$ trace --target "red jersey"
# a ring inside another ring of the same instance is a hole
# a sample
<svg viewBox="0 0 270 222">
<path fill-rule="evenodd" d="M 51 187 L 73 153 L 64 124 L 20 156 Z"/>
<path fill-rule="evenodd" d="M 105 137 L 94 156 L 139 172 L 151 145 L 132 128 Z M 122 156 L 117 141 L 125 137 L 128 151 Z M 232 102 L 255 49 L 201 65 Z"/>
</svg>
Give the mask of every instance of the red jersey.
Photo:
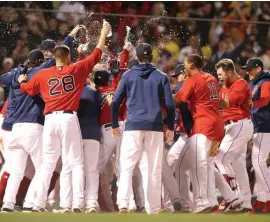
<svg viewBox="0 0 270 222">
<path fill-rule="evenodd" d="M 80 100 L 80 96 L 82 92 L 87 76 L 92 72 L 94 66 L 100 61 L 102 53 L 100 49 L 96 48 L 89 57 L 83 60 L 66 66 L 53 67 L 39 71 L 31 80 L 26 83 L 22 83 L 20 87 L 22 92 L 22 93 L 26 93 L 32 96 L 36 95 L 40 93 L 45 103 L 45 107 L 44 114 L 54 111 L 62 111 L 66 110 L 77 111 L 79 104 Z"/>
<path fill-rule="evenodd" d="M 230 106 L 231 107 L 227 109 L 223 108 L 223 116 L 224 122 L 228 121 L 229 120 L 238 120 L 246 118 L 250 118 L 251 113 L 250 112 L 249 100 L 251 99 L 251 91 L 248 84 L 243 78 L 238 78 L 240 79 L 235 80 L 229 87 L 223 86 L 220 91 L 219 94 L 219 98 L 222 99 L 227 99 L 229 102 Z"/>
<path fill-rule="evenodd" d="M 114 88 L 110 86 L 105 86 L 107 87 L 99 87 L 99 89 L 98 89 L 101 94 L 101 110 L 100 121 L 101 125 L 107 124 L 112 122 L 111 119 L 111 110 L 110 106 L 106 101 L 106 95 L 109 94 L 115 94 L 115 92 Z M 119 121 L 121 121 L 123 120 L 120 116 L 119 119 Z"/>
<path fill-rule="evenodd" d="M 260 108 L 267 105 L 270 101 L 270 81 L 266 81 L 268 82 L 264 82 L 261 86 L 260 99 L 253 101 L 253 108 Z"/>
<path fill-rule="evenodd" d="M 190 136 L 193 136 L 195 134 L 203 134 L 209 139 L 213 141 L 221 141 L 223 137 L 224 123 L 221 118 L 219 114 L 218 107 L 218 93 L 217 95 L 218 84 L 217 80 L 206 74 L 198 72 L 184 81 L 182 88 L 176 93 L 176 98 L 184 102 L 189 102 L 190 106 L 190 111 L 194 121 L 194 124 Z"/>
<path fill-rule="evenodd" d="M 3 117 L 7 116 L 6 115 L 8 103 L 8 99 L 7 99 L 4 104 L 4 106 L 3 106 L 1 111 L 0 114 L 2 114 Z"/>
</svg>

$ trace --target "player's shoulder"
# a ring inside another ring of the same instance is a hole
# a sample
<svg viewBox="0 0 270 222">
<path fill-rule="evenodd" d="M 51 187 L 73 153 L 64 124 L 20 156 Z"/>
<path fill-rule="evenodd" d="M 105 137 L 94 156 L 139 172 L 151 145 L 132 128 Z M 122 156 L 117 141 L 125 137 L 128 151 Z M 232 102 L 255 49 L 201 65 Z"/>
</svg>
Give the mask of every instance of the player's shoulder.
<svg viewBox="0 0 270 222">
<path fill-rule="evenodd" d="M 235 82 L 234 87 L 239 87 L 240 86 L 244 87 L 249 88 L 249 85 L 247 81 L 241 77 L 242 78 L 237 79 Z"/>
</svg>

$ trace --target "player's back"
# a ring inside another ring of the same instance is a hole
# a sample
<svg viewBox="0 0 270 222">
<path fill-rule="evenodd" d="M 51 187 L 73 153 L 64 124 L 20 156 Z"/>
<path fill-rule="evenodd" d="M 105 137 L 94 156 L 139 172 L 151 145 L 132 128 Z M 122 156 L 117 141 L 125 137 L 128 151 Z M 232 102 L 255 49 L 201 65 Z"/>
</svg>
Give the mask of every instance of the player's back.
<svg viewBox="0 0 270 222">
<path fill-rule="evenodd" d="M 213 140 L 221 141 L 223 134 L 224 123 L 219 113 L 218 108 L 218 102 L 219 104 L 218 95 L 218 83 L 216 79 L 209 74 L 203 73 L 198 73 L 191 77 L 193 80 L 194 92 L 191 96 L 190 101 L 190 107 L 194 122 L 192 134 L 201 133 L 205 134 L 209 139 Z"/>
<path fill-rule="evenodd" d="M 190 101 L 190 108 L 193 115 L 192 115 L 194 120 L 197 118 L 202 118 L 206 117 L 210 119 L 214 119 L 219 116 L 218 109 L 218 97 L 217 90 L 218 85 L 217 81 L 213 78 L 210 77 L 209 74 L 198 73 L 191 77 L 192 79 L 193 77 L 194 87 L 194 92 L 191 96 Z"/>
</svg>

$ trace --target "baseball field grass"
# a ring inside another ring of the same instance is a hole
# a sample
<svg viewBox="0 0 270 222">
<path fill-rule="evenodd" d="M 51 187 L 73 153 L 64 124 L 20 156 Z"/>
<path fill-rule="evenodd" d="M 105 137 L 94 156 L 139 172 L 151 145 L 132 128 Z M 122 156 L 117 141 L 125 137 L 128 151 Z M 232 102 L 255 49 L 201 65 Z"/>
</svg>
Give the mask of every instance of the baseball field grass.
<svg viewBox="0 0 270 222">
<path fill-rule="evenodd" d="M 210 215 L 176 214 L 161 214 L 157 215 L 135 214 L 127 214 L 123 215 L 115 214 L 86 214 L 63 214 L 41 213 L 33 213 L 29 214 L 19 213 L 11 213 L 7 214 L 0 214 L 0 222 L 89 222 L 93 221 L 104 222 L 141 222 L 145 221 L 150 222 L 209 222 L 264 222 L 270 220 L 270 215 L 250 215 L 246 214 L 236 215 L 216 215 L 212 214 Z"/>
</svg>

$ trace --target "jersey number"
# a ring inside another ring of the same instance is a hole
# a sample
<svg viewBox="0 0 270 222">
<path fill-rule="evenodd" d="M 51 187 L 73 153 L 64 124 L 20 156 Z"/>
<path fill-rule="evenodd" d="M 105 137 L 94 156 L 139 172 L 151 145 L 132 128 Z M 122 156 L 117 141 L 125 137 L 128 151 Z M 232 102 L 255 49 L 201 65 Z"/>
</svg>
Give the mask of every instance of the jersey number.
<svg viewBox="0 0 270 222">
<path fill-rule="evenodd" d="M 70 75 L 66 76 L 62 77 L 64 78 L 53 78 L 49 79 L 48 83 L 50 87 L 49 94 L 50 92 L 50 96 L 54 96 L 57 95 L 62 94 L 63 91 L 67 93 L 72 92 L 75 88 L 75 84 L 74 77 Z M 57 90 L 56 88 L 62 84 L 62 89 Z"/>
<path fill-rule="evenodd" d="M 218 99 L 218 96 L 215 83 L 213 82 L 211 83 L 209 83 L 207 84 L 210 91 L 210 99 Z"/>
</svg>

